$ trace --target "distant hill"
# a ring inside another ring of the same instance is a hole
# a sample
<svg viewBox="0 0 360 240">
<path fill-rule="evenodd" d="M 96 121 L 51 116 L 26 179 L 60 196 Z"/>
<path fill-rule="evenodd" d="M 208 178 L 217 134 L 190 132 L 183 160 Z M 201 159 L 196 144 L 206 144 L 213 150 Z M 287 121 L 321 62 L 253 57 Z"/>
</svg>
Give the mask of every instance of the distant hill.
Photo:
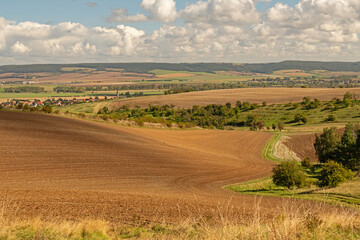
<svg viewBox="0 0 360 240">
<path fill-rule="evenodd" d="M 329 62 L 307 61 L 284 61 L 277 63 L 243 64 L 221 63 L 93 63 L 71 64 L 45 64 L 23 65 L 10 65 L 0 66 L 0 73 L 6 73 L 10 72 L 15 73 L 27 73 L 50 72 L 54 73 L 61 72 L 63 68 L 75 67 L 88 68 L 93 68 L 97 70 L 104 70 L 107 68 L 114 68 L 123 69 L 127 72 L 146 73 L 156 69 L 170 70 L 175 71 L 204 72 L 227 71 L 253 72 L 256 73 L 271 73 L 278 70 L 295 69 L 303 70 L 307 71 L 314 70 L 341 71 L 349 71 L 360 72 L 360 62 Z"/>
</svg>

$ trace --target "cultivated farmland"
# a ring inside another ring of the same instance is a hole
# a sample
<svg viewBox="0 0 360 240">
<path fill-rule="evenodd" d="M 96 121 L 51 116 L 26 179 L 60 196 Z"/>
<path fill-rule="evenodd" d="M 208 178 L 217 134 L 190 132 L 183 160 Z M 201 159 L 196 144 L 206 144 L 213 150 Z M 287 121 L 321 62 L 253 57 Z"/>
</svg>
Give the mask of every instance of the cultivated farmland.
<svg viewBox="0 0 360 240">
<path fill-rule="evenodd" d="M 177 107 L 186 108 L 190 108 L 194 105 L 223 104 L 228 102 L 235 104 L 237 100 L 260 104 L 266 102 L 269 104 L 296 102 L 301 102 L 304 97 L 318 98 L 320 100 L 330 100 L 335 97 L 342 98 L 346 92 L 351 92 L 358 96 L 360 95 L 360 88 L 344 89 L 320 88 L 244 88 L 240 89 L 235 89 L 217 90 L 198 92 L 193 92 L 162 96 L 156 96 L 144 98 L 130 99 L 115 102 L 110 104 L 111 109 L 120 106 L 125 105 L 145 107 L 149 105 L 159 105 L 172 104 Z"/>
<path fill-rule="evenodd" d="M 199 130 L 179 131 L 141 129 L 118 127 L 47 115 L 15 112 L 0 112 L 1 154 L 0 192 L 12 203 L 19 207 L 17 214 L 26 217 L 38 216 L 57 217 L 68 219 L 82 219 L 86 217 L 124 220 L 139 216 L 143 219 L 155 219 L 160 216 L 170 220 L 176 220 L 188 214 L 193 215 L 194 211 L 186 212 L 187 207 L 200 209 L 200 214 L 211 214 L 211 208 L 216 208 L 218 203 L 228 201 L 232 194 L 221 189 L 221 186 L 231 183 L 250 180 L 269 175 L 273 164 L 261 157 L 261 150 L 271 135 L 264 133 L 229 131 L 203 131 Z M 242 211 L 249 212 L 254 205 L 254 197 L 234 197 L 234 204 L 241 206 Z M 268 198 L 269 203 L 277 203 Z M 180 209 L 180 214 L 173 214 Z"/>
</svg>

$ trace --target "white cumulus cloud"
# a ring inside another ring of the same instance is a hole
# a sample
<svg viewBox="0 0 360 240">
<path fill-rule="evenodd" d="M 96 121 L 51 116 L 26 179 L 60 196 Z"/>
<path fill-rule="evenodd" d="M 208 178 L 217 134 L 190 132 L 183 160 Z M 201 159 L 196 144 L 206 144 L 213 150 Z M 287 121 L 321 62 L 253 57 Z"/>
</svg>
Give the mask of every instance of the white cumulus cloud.
<svg viewBox="0 0 360 240">
<path fill-rule="evenodd" d="M 11 47 L 12 52 L 16 54 L 29 54 L 31 52 L 31 48 L 22 43 L 18 41 Z"/>
<path fill-rule="evenodd" d="M 174 0 L 143 0 L 140 5 L 144 10 L 149 12 L 150 14 L 150 18 L 157 21 L 166 23 L 175 22 L 177 15 L 176 4 Z"/>
<path fill-rule="evenodd" d="M 149 17 L 141 13 L 137 13 L 136 15 L 129 15 L 127 8 L 111 9 L 112 14 L 107 17 L 107 21 L 110 22 L 126 23 L 127 22 L 142 22 L 150 20 L 155 21 L 166 23 L 171 23 L 176 21 L 177 15 L 176 4 L 174 0 L 142 0 L 140 6 L 144 11 L 148 13 Z"/>
<path fill-rule="evenodd" d="M 246 25 L 254 23 L 260 21 L 260 14 L 257 10 L 255 6 L 255 2 L 252 0 L 209 0 L 205 2 L 201 1 L 190 5 L 185 8 L 180 14 L 181 16 L 186 22 L 191 23 L 204 24 L 202 23 L 211 24 L 238 25 Z"/>
<path fill-rule="evenodd" d="M 42 24 L 34 22 L 22 22 L 16 23 L 0 17 L 0 64 L 31 62 L 79 62 L 124 61 L 205 62 L 271 62 L 289 59 L 359 61 L 360 51 L 360 0 L 301 0 L 294 7 L 280 2 L 276 4 L 265 12 L 261 13 L 255 8 L 259 0 L 204 0 L 188 5 L 182 11 L 177 12 L 175 2 L 171 0 L 144 0 L 140 3 L 145 14 L 130 15 L 126 9 L 113 10 L 113 14 L 107 20 L 114 22 L 158 21 L 164 23 L 161 27 L 149 33 L 139 29 L 121 24 L 114 27 L 99 27 L 89 28 L 79 23 L 65 22 L 56 25 Z M 183 19 L 183 24 L 178 22 L 174 23 L 175 19 Z"/>
</svg>

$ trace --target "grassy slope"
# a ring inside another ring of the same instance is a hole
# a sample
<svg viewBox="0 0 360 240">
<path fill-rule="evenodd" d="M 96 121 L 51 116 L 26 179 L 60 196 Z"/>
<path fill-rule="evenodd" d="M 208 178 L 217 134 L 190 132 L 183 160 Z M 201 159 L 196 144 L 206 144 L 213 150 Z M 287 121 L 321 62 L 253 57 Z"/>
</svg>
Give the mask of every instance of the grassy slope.
<svg viewBox="0 0 360 240">
<path fill-rule="evenodd" d="M 257 195 L 281 197 L 286 197 L 310 200 L 320 201 L 332 204 L 354 207 L 360 209 L 360 178 L 357 178 L 351 181 L 342 184 L 336 188 L 324 189 L 317 187 L 312 184 L 310 187 L 299 189 L 288 190 L 288 188 L 276 186 L 272 181 L 271 177 L 261 179 L 227 186 L 225 188 L 239 193 L 253 195 Z M 281 139 L 281 134 L 277 133 L 270 139 L 263 152 L 264 157 L 272 161 L 280 162 L 282 160 L 273 155 L 276 142 Z M 313 184 L 316 180 L 315 176 L 319 172 L 319 168 L 317 168 L 312 172 L 304 167 L 304 169 Z"/>
</svg>

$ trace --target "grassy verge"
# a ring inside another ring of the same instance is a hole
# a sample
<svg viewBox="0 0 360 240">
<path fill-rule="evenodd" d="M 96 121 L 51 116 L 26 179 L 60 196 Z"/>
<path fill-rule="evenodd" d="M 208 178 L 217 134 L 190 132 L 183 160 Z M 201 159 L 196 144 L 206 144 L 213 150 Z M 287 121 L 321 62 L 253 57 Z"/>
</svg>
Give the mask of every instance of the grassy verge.
<svg viewBox="0 0 360 240">
<path fill-rule="evenodd" d="M 227 186 L 224 188 L 243 194 L 267 196 L 282 197 L 302 199 L 319 201 L 328 203 L 360 209 L 360 177 L 341 185 L 335 188 L 323 189 L 314 185 L 320 170 L 320 167 L 315 165 L 312 170 L 307 169 L 303 169 L 309 178 L 311 183 L 310 187 L 290 190 L 284 187 L 276 186 L 272 181 L 271 177 L 256 180 Z M 262 152 L 263 157 L 269 160 L 277 162 L 283 161 L 274 155 L 276 143 L 281 139 L 282 135 L 281 133 L 276 133 L 268 142 Z"/>
<path fill-rule="evenodd" d="M 268 141 L 264 148 L 262 152 L 262 156 L 267 159 L 272 161 L 279 162 L 283 160 L 279 158 L 274 155 L 275 150 L 275 146 L 277 142 L 281 140 L 282 136 L 282 134 L 280 133 L 275 133 L 272 138 Z"/>
<path fill-rule="evenodd" d="M 289 190 L 286 188 L 277 186 L 273 184 L 271 178 L 270 177 L 266 178 L 233 185 L 229 186 L 226 188 L 239 193 L 251 195 L 259 195 L 266 196 L 285 197 L 319 201 L 338 205 L 360 209 L 360 191 L 355 191 L 355 187 L 356 189 L 360 183 L 360 179 L 359 178 L 349 182 L 345 183 L 338 187 L 329 189 L 323 189 L 313 186 L 306 188 Z M 344 188 L 347 188 L 347 193 L 344 193 Z"/>
</svg>

